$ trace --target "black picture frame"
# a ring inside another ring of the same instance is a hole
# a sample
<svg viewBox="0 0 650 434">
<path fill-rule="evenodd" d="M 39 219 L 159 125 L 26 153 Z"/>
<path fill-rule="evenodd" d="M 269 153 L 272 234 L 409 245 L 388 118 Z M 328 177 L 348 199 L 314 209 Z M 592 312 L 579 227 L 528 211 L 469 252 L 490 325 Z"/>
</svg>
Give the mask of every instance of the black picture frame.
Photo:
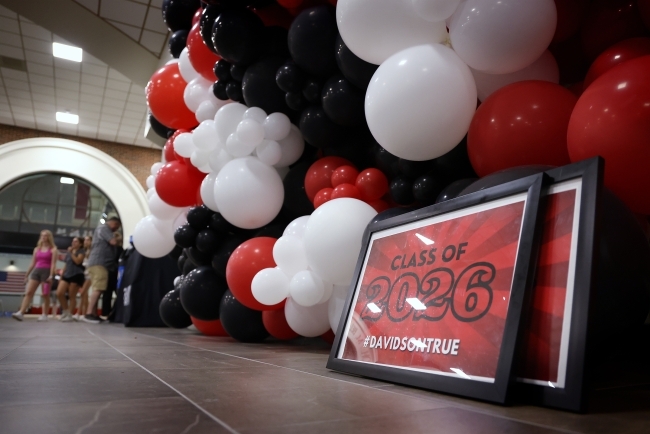
<svg viewBox="0 0 650 434">
<path fill-rule="evenodd" d="M 503 404 L 508 402 L 514 378 L 514 359 L 521 329 L 521 316 L 528 308 L 527 295 L 534 282 L 534 268 L 537 258 L 539 231 L 538 219 L 541 191 L 547 180 L 545 174 L 537 174 L 463 196 L 392 218 L 370 224 L 364 233 L 361 250 L 348 296 L 327 365 L 328 369 L 411 386 Z M 360 283 L 363 279 L 362 271 L 373 234 L 388 229 L 403 226 L 410 223 L 487 203 L 519 194 L 525 194 L 526 200 L 507 313 L 495 375 L 493 382 L 484 382 L 458 376 L 439 375 L 435 373 L 413 370 L 407 368 L 342 359 L 339 355 L 346 328 L 351 320 L 355 295 L 360 289 Z"/>
<path fill-rule="evenodd" d="M 567 336 L 568 340 L 564 342 L 566 354 L 564 365 L 565 371 L 563 385 L 524 382 L 522 378 L 517 378 L 517 395 L 523 400 L 533 404 L 577 412 L 583 412 L 587 409 L 589 365 L 587 355 L 589 351 L 589 326 L 593 309 L 598 253 L 598 235 L 601 209 L 600 199 L 603 186 L 604 159 L 596 157 L 566 166 L 545 171 L 550 183 L 546 188 L 547 192 L 555 186 L 574 180 L 580 180 L 580 196 L 576 198 L 579 206 L 577 236 L 572 246 L 572 254 L 575 258 L 575 268 L 573 273 L 569 272 L 568 279 L 572 280 L 572 295 L 569 320 L 564 324 L 569 326 Z"/>
</svg>

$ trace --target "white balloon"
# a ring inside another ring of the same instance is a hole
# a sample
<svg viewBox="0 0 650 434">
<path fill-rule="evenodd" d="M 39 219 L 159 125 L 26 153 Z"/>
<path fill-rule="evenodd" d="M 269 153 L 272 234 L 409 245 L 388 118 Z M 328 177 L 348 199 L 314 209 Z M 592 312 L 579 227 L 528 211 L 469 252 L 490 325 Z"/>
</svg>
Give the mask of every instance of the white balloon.
<svg viewBox="0 0 650 434">
<path fill-rule="evenodd" d="M 183 96 L 184 101 L 188 109 L 193 112 L 196 112 L 200 104 L 209 99 L 209 88 L 211 83 L 200 76 L 189 82 L 185 88 Z"/>
<path fill-rule="evenodd" d="M 155 186 L 155 176 L 151 175 L 149 175 L 146 179 L 146 186 L 149 188 L 154 188 Z"/>
<path fill-rule="evenodd" d="M 315 337 L 320 336 L 325 333 L 330 329 L 328 314 L 327 304 L 321 304 L 309 307 L 302 306 L 295 302 L 292 298 L 288 298 L 284 310 L 287 322 L 291 329 L 298 334 L 305 337 Z"/>
<path fill-rule="evenodd" d="M 260 144 L 264 139 L 264 130 L 263 126 L 259 123 L 252 119 L 243 119 L 238 125 L 236 130 L 236 134 L 237 138 L 240 142 L 254 147 Z"/>
<path fill-rule="evenodd" d="M 213 211 L 217 212 L 219 211 L 214 196 L 214 187 L 216 180 L 217 172 L 211 172 L 204 178 L 201 184 L 200 191 L 200 195 L 203 202 L 207 207 Z"/>
<path fill-rule="evenodd" d="M 333 290 L 334 285 L 330 282 L 326 281 L 323 281 L 324 289 L 323 294 L 320 299 L 318 303 L 319 304 L 328 302 L 331 296 L 332 296 Z"/>
<path fill-rule="evenodd" d="M 523 69 L 509 74 L 489 74 L 474 70 L 472 72 L 476 83 L 479 100 L 483 101 L 490 95 L 499 89 L 513 83 L 528 80 L 539 80 L 548 81 L 557 84 L 559 83 L 559 69 L 556 61 L 553 55 L 547 49 L 538 60 Z"/>
<path fill-rule="evenodd" d="M 428 21 L 435 22 L 444 21 L 452 15 L 458 6 L 461 0 L 411 0 L 415 11 L 419 16 Z"/>
<path fill-rule="evenodd" d="M 180 157 L 190 158 L 192 154 L 196 149 L 192 137 L 192 133 L 180 133 L 174 140 L 174 150 Z"/>
<path fill-rule="evenodd" d="M 445 22 L 432 23 L 423 19 L 416 14 L 410 0 L 339 0 L 336 9 L 336 15 L 338 27 L 341 37 L 349 49 L 360 58 L 368 62 L 379 65 L 394 54 L 409 47 L 422 44 L 434 44 L 443 42 L 447 36 Z"/>
<path fill-rule="evenodd" d="M 228 138 L 226 142 L 226 148 L 225 148 L 230 155 L 237 158 L 245 157 L 251 154 L 255 148 L 251 143 L 245 143 L 240 141 L 236 133 L 232 133 Z"/>
<path fill-rule="evenodd" d="M 140 254 L 149 258 L 159 258 L 168 254 L 172 251 L 176 244 L 174 240 L 171 223 L 168 230 L 160 229 L 166 226 L 159 223 L 161 223 L 154 215 L 149 215 L 140 220 L 134 229 L 133 234 L 133 242 L 136 249 Z"/>
<path fill-rule="evenodd" d="M 253 229 L 261 227 L 271 222 L 277 215 L 281 209 L 284 198 L 284 189 L 282 181 L 277 172 L 254 157 L 245 157 L 232 160 L 225 165 L 218 174 L 215 185 L 215 197 L 216 203 L 221 213 L 226 220 L 235 226 L 246 229 Z"/>
<path fill-rule="evenodd" d="M 193 151 L 190 157 L 191 164 L 195 167 L 197 168 L 205 166 L 208 162 L 209 151 L 202 150 L 198 150 L 198 149 Z"/>
<path fill-rule="evenodd" d="M 361 247 L 362 236 L 367 225 L 377 213 L 371 206 L 359 200 L 350 198 L 339 198 L 327 202 L 314 211 L 307 222 L 303 238 L 303 245 L 310 268 L 322 278 L 335 284 L 348 284 L 352 279 L 354 270 Z"/>
<path fill-rule="evenodd" d="M 147 192 L 146 192 L 148 201 L 156 192 L 155 187 L 151 187 L 153 188 L 148 188 Z"/>
<path fill-rule="evenodd" d="M 172 228 L 174 232 L 178 227 L 187 224 L 187 212 L 189 209 L 189 207 L 185 208 L 182 208 L 180 213 L 179 214 L 174 220 L 172 223 Z"/>
<path fill-rule="evenodd" d="M 286 138 L 290 131 L 291 123 L 289 119 L 285 114 L 278 112 L 269 115 L 264 119 L 262 124 L 264 128 L 266 139 L 278 141 Z"/>
<path fill-rule="evenodd" d="M 238 103 L 233 103 L 225 105 L 218 110 L 215 116 L 215 125 L 220 142 L 225 144 L 229 136 L 236 131 L 238 125 L 247 109 L 245 105 Z"/>
<path fill-rule="evenodd" d="M 202 122 L 206 120 L 212 120 L 216 114 L 218 107 L 214 105 L 212 101 L 208 100 L 205 100 L 200 103 L 195 113 L 195 117 L 198 122 Z"/>
<path fill-rule="evenodd" d="M 281 179 L 284 180 L 287 175 L 288 174 L 290 169 L 287 167 L 275 167 L 275 169 L 278 173 Z"/>
<path fill-rule="evenodd" d="M 302 306 L 306 306 L 307 307 L 317 305 L 323 296 L 325 292 L 323 280 L 310 270 L 304 270 L 295 274 L 292 278 L 289 284 L 289 291 L 291 299 Z"/>
<path fill-rule="evenodd" d="M 163 220 L 167 220 L 174 219 L 178 214 L 182 208 L 172 206 L 164 202 L 154 190 L 154 193 L 148 201 L 149 207 L 151 214 L 159 219 Z"/>
<path fill-rule="evenodd" d="M 283 233 L 283 237 L 286 236 L 294 236 L 300 239 L 302 239 L 308 222 L 310 217 L 311 216 L 302 216 L 292 221 L 285 229 Z"/>
<path fill-rule="evenodd" d="M 300 271 L 307 270 L 309 264 L 308 264 L 301 239 L 295 236 L 289 235 L 284 235 L 278 239 L 273 248 L 273 257 L 276 264 L 287 276 L 291 277 Z"/>
<path fill-rule="evenodd" d="M 279 268 L 268 268 L 260 271 L 256 274 L 252 281 L 251 287 L 252 293 L 256 300 L 262 304 L 271 306 L 282 302 L 289 294 L 289 279 Z"/>
<path fill-rule="evenodd" d="M 219 143 L 214 121 L 211 119 L 202 121 L 192 132 L 192 139 L 195 146 L 200 149 L 207 150 L 213 150 Z"/>
<path fill-rule="evenodd" d="M 557 14 L 554 0 L 463 0 L 451 17 L 449 23 L 451 44 L 462 60 L 475 70 L 493 74 L 507 74 L 523 69 L 539 58 L 549 45 L 554 35 L 557 21 Z"/>
<path fill-rule="evenodd" d="M 208 158 L 209 165 L 213 172 L 218 173 L 226 164 L 232 160 L 230 154 L 223 149 L 218 149 L 211 152 Z"/>
<path fill-rule="evenodd" d="M 451 48 L 439 44 L 412 47 L 393 55 L 380 66 L 372 77 L 365 98 L 365 113 L 370 131 L 379 144 L 392 154 L 404 159 L 420 161 L 433 159 L 445 154 L 455 147 L 467 133 L 477 104 L 476 86 L 470 70 Z"/>
<path fill-rule="evenodd" d="M 267 116 L 266 112 L 262 109 L 258 107 L 252 107 L 247 109 L 242 118 L 243 119 L 251 119 L 259 123 L 263 123 Z"/>
<path fill-rule="evenodd" d="M 184 81 L 188 83 L 196 78 L 200 77 L 200 75 L 193 67 L 190 62 L 189 57 L 188 49 L 184 48 L 181 53 L 178 60 L 180 73 Z"/>
<path fill-rule="evenodd" d="M 257 146 L 256 150 L 256 154 L 259 159 L 264 163 L 270 166 L 277 164 L 281 159 L 282 155 L 282 151 L 280 145 L 275 141 L 265 140 Z"/>
<path fill-rule="evenodd" d="M 207 173 L 205 174 L 212 172 L 212 170 L 209 164 L 207 162 L 200 166 L 196 168 L 203 173 Z"/>
<path fill-rule="evenodd" d="M 333 292 L 328 302 L 328 316 L 331 329 L 336 333 L 338 329 L 342 314 L 349 290 L 349 285 L 334 285 Z"/>
<path fill-rule="evenodd" d="M 298 161 L 304 150 L 305 144 L 302 134 L 296 125 L 291 125 L 289 133 L 285 138 L 278 141 L 281 149 L 281 159 L 274 165 L 277 167 L 286 167 Z"/>
<path fill-rule="evenodd" d="M 157 176 L 158 171 L 162 168 L 164 164 L 161 162 L 155 162 L 151 167 L 151 168 L 150 172 L 153 177 Z"/>
</svg>

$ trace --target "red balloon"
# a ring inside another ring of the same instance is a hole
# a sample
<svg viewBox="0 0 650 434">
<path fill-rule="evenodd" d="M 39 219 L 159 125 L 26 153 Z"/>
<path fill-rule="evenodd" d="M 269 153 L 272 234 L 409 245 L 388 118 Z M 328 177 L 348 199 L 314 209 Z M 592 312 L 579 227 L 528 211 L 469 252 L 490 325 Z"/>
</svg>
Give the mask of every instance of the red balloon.
<svg viewBox="0 0 650 434">
<path fill-rule="evenodd" d="M 646 55 L 650 55 L 650 38 L 632 38 L 620 42 L 614 45 L 602 53 L 592 64 L 584 80 L 584 88 L 588 87 L 593 81 L 614 67 L 619 65 L 629 60 Z"/>
<path fill-rule="evenodd" d="M 176 129 L 191 129 L 198 125 L 195 115 L 186 107 L 183 97 L 184 90 L 187 84 L 180 74 L 178 63 L 172 63 L 164 66 L 153 74 L 145 89 L 146 98 L 150 111 L 157 120 L 169 128 Z"/>
<path fill-rule="evenodd" d="M 374 168 L 370 168 L 362 171 L 357 177 L 355 181 L 355 185 L 359 190 L 362 196 L 363 200 L 370 202 L 377 201 L 387 193 L 389 187 L 388 180 L 384 173 L 378 169 Z"/>
<path fill-rule="evenodd" d="M 191 24 L 193 25 L 199 23 L 203 8 L 198 8 L 194 15 L 193 16 Z"/>
<path fill-rule="evenodd" d="M 198 23 L 192 26 L 187 38 L 187 47 L 189 60 L 195 70 L 204 78 L 212 82 L 218 80 L 214 73 L 214 69 L 215 63 L 221 59 L 206 46 L 200 34 L 200 28 Z"/>
<path fill-rule="evenodd" d="M 305 190 L 309 199 L 312 203 L 317 192 L 324 188 L 331 188 L 331 177 L 334 170 L 341 166 L 346 165 L 352 166 L 352 163 L 341 157 L 330 156 L 319 159 L 310 166 L 305 177 Z"/>
<path fill-rule="evenodd" d="M 156 192 L 163 201 L 168 204 L 177 207 L 193 206 L 196 202 L 197 192 L 199 191 L 201 183 L 207 174 L 203 173 L 199 171 L 191 165 L 176 160 L 166 163 L 159 171 L 155 181 Z"/>
<path fill-rule="evenodd" d="M 209 336 L 227 337 L 229 336 L 223 327 L 220 320 L 216 320 L 206 321 L 191 317 L 191 320 L 194 326 L 203 334 Z"/>
<path fill-rule="evenodd" d="M 274 310 L 272 311 L 263 311 L 262 318 L 264 326 L 271 336 L 280 340 L 289 340 L 300 336 L 292 330 L 288 324 L 283 310 Z"/>
<path fill-rule="evenodd" d="M 580 31 L 580 35 L 585 52 L 589 59 L 594 59 L 605 50 L 616 43 L 629 38 L 644 36 L 647 32 L 643 24 L 636 1 L 632 0 L 597 0 L 590 5 Z"/>
<path fill-rule="evenodd" d="M 183 134 L 181 133 L 189 132 L 189 130 L 180 129 L 173 132 L 167 141 L 163 148 L 164 157 L 166 162 L 170 162 L 176 160 L 180 161 L 184 159 L 176 153 L 174 149 L 174 141 L 178 135 Z"/>
<path fill-rule="evenodd" d="M 331 194 L 331 199 L 346 198 L 352 198 L 356 199 L 361 200 L 361 194 L 359 190 L 355 185 L 351 184 L 341 184 L 334 188 Z"/>
<path fill-rule="evenodd" d="M 650 215 L 650 116 L 650 56 L 643 56 L 626 62 L 612 69 L 593 82 L 584 92 L 578 101 L 571 117 L 568 130 L 568 149 L 572 162 L 599 155 L 605 159 L 605 185 L 612 190 L 635 212 Z"/>
<path fill-rule="evenodd" d="M 334 189 L 330 188 L 322 188 L 316 195 L 313 200 L 314 208 L 316 209 L 323 204 L 328 201 L 331 200 L 331 195 Z"/>
<path fill-rule="evenodd" d="M 355 167 L 346 165 L 338 167 L 332 174 L 331 181 L 332 187 L 336 187 L 339 185 L 347 183 L 348 184 L 354 184 L 359 173 Z"/>
<path fill-rule="evenodd" d="M 284 303 L 280 303 L 276 305 L 270 306 L 259 303 L 252 294 L 251 285 L 253 279 L 256 274 L 263 269 L 268 268 L 272 268 L 276 266 L 273 256 L 273 247 L 277 239 L 269 237 L 256 237 L 244 242 L 234 250 L 228 261 L 226 269 L 226 277 L 229 288 L 237 300 L 248 308 L 261 311 L 268 310 L 275 310 L 283 308 Z"/>
<path fill-rule="evenodd" d="M 588 4 L 588 0 L 555 0 L 555 3 L 557 11 L 557 24 L 555 33 L 552 42 L 559 42 L 567 40 L 578 32 Z"/>
<path fill-rule="evenodd" d="M 386 201 L 382 200 L 378 200 L 376 201 L 372 201 L 367 203 L 371 206 L 379 213 L 391 208 L 391 206 Z"/>
<path fill-rule="evenodd" d="M 480 177 L 497 171 L 523 165 L 544 165 L 561 166 L 569 163 L 566 138 L 569 119 L 577 98 L 571 91 L 559 85 L 544 81 L 523 81 L 503 87 L 489 96 L 477 110 L 471 123 L 468 135 L 468 152 L 472 166 Z"/>
</svg>

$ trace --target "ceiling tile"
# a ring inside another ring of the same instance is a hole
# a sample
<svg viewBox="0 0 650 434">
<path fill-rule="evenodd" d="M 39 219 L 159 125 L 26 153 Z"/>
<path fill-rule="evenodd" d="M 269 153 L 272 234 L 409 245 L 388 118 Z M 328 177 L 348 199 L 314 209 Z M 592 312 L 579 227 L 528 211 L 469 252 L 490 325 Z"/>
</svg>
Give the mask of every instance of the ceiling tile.
<svg viewBox="0 0 650 434">
<path fill-rule="evenodd" d="M 54 77 L 54 68 L 51 66 L 43 65 L 38 63 L 34 63 L 29 61 L 27 63 L 27 68 L 30 74 L 32 73 L 41 75 L 45 76 Z"/>
<path fill-rule="evenodd" d="M 124 117 L 129 117 L 135 119 L 142 119 L 146 116 L 146 112 L 141 111 L 137 111 L 125 110 L 124 113 Z"/>
<path fill-rule="evenodd" d="M 78 101 L 73 99 L 63 98 L 58 97 L 57 96 L 56 101 L 57 110 L 61 110 L 65 111 L 68 110 L 76 112 L 74 113 L 78 112 Z"/>
<path fill-rule="evenodd" d="M 0 40 L 3 44 L 12 46 L 17 47 L 22 47 L 22 42 L 21 38 L 19 34 L 7 32 L 3 29 L 0 33 Z"/>
<path fill-rule="evenodd" d="M 82 83 L 81 86 L 81 92 L 84 93 L 88 94 L 102 97 L 104 93 L 104 89 L 100 87 L 88 85 Z"/>
<path fill-rule="evenodd" d="M 23 71 L 17 71 L 12 69 L 4 68 L 0 68 L 0 70 L 2 74 L 3 79 L 8 79 L 17 80 L 25 82 L 28 80 L 27 73 Z"/>
<path fill-rule="evenodd" d="M 164 46 L 168 35 L 153 32 L 148 30 L 143 30 L 142 35 L 140 39 L 140 43 L 146 48 L 154 53 L 160 53 Z"/>
<path fill-rule="evenodd" d="M 44 86 L 36 84 L 33 84 L 29 87 L 31 87 L 32 92 L 50 95 L 54 95 L 55 93 L 54 88 L 48 86 Z"/>
<path fill-rule="evenodd" d="M 108 71 L 107 67 L 89 64 L 83 63 L 82 66 L 82 72 L 85 74 L 90 74 L 103 77 L 106 77 Z"/>
<path fill-rule="evenodd" d="M 102 123 L 107 123 L 119 125 L 121 120 L 121 116 L 117 115 L 113 115 L 107 114 L 104 111 L 101 116 L 100 121 Z"/>
<path fill-rule="evenodd" d="M 94 139 L 98 136 L 96 130 L 90 129 L 82 129 L 80 126 L 78 129 L 78 133 L 81 137 Z"/>
<path fill-rule="evenodd" d="M 2 56 L 14 58 L 22 60 L 25 60 L 25 56 L 22 49 L 18 47 L 7 45 L 0 43 L 0 55 Z"/>
<path fill-rule="evenodd" d="M 80 96 L 80 107 L 84 107 L 85 110 L 95 111 L 99 114 L 100 108 L 101 96 L 100 98 L 96 97 L 98 96 L 81 93 Z"/>
<path fill-rule="evenodd" d="M 11 110 L 14 114 L 14 118 L 19 118 L 21 116 L 29 116 L 33 118 L 34 112 L 31 106 L 31 100 L 30 102 L 30 106 L 28 107 L 20 106 L 16 105 L 12 102 L 11 106 Z"/>
<path fill-rule="evenodd" d="M 98 14 L 99 8 L 99 0 L 73 0 L 76 2 L 80 4 L 96 14 Z"/>
<path fill-rule="evenodd" d="M 56 113 L 55 109 L 49 110 L 45 110 L 35 109 L 33 112 L 37 119 L 50 119 L 50 117 L 53 123 L 55 120 L 55 113 Z"/>
<path fill-rule="evenodd" d="M 55 109 L 55 105 L 51 103 L 47 103 L 38 101 L 34 101 L 33 104 L 35 109 L 44 111 L 48 111 L 53 113 Z"/>
<path fill-rule="evenodd" d="M 46 65 L 54 65 L 53 58 L 54 57 L 50 54 L 39 53 L 34 51 L 29 50 L 25 50 L 25 57 L 28 62 L 32 62 L 41 64 Z"/>
<path fill-rule="evenodd" d="M 16 119 L 14 124 L 19 127 L 33 129 L 37 128 L 36 127 L 36 125 L 34 121 L 32 121 L 20 120 Z"/>
<path fill-rule="evenodd" d="M 121 125 L 119 130 L 119 134 L 127 134 L 136 135 L 139 131 L 139 127 L 137 126 L 133 126 Z"/>
<path fill-rule="evenodd" d="M 129 126 L 138 127 L 142 124 L 142 119 L 127 117 L 126 115 L 122 120 L 121 124 L 123 125 L 121 126 Z"/>
<path fill-rule="evenodd" d="M 13 120 L 13 117 L 5 116 L 0 115 L 0 124 L 16 125 L 15 124 Z"/>
<path fill-rule="evenodd" d="M 80 81 L 81 74 L 78 72 L 55 67 L 55 77 L 57 80 L 60 79 L 69 81 L 77 83 L 81 82 Z"/>
<path fill-rule="evenodd" d="M 28 82 L 8 79 L 4 79 L 5 87 L 9 95 L 12 95 L 12 91 L 20 91 L 25 92 L 29 96 L 30 88 Z M 14 95 L 19 96 L 15 92 Z"/>
<path fill-rule="evenodd" d="M 38 84 L 46 86 L 54 86 L 54 78 L 36 74 L 29 74 L 29 80 L 30 84 Z"/>
<path fill-rule="evenodd" d="M 112 79 L 127 82 L 131 83 L 130 82 L 130 80 L 125 76 L 114 69 L 110 68 L 109 67 L 108 77 Z"/>
<path fill-rule="evenodd" d="M 0 5 L 0 16 L 5 17 L 17 19 L 17 14 L 10 10 Z"/>
<path fill-rule="evenodd" d="M 37 118 L 37 129 L 52 132 L 57 132 L 57 127 L 56 123 L 42 122 L 40 122 Z"/>
<path fill-rule="evenodd" d="M 130 92 L 133 94 L 139 95 L 143 95 L 145 94 L 145 90 L 144 87 L 136 85 L 137 84 L 132 84 Z"/>
<path fill-rule="evenodd" d="M 116 135 L 115 133 L 105 132 L 99 132 L 97 136 L 98 139 L 108 141 L 114 141 Z"/>
<path fill-rule="evenodd" d="M 109 23 L 124 33 L 129 37 L 137 42 L 140 36 L 141 32 L 141 28 L 117 22 L 111 20 L 107 20 L 108 24 Z"/>
<path fill-rule="evenodd" d="M 57 125 L 57 130 L 58 128 L 59 133 L 71 135 L 76 135 L 77 133 L 77 129 L 76 125 L 63 123 L 59 122 Z"/>
<path fill-rule="evenodd" d="M 124 0 L 102 0 L 100 7 L 99 15 L 103 18 L 114 21 L 139 27 L 141 27 L 144 22 L 145 15 L 147 11 L 147 6 Z"/>
<path fill-rule="evenodd" d="M 163 22 L 162 17 L 161 9 L 151 7 L 148 12 L 144 27 L 145 29 L 164 34 L 166 35 L 169 31 L 165 23 Z"/>
<path fill-rule="evenodd" d="M 56 98 L 55 100 L 54 94 L 50 95 L 35 93 L 32 92 L 32 100 L 35 102 L 42 102 L 50 104 L 55 104 Z M 54 91 L 52 88 L 52 93 L 54 93 Z M 32 86 L 32 90 L 33 88 L 35 86 Z"/>
<path fill-rule="evenodd" d="M 39 52 L 52 55 L 53 50 L 52 45 L 50 42 L 28 37 L 24 36 L 22 39 L 25 49 Z"/>
<path fill-rule="evenodd" d="M 52 33 L 41 27 L 37 25 L 29 23 L 21 23 L 21 31 L 22 35 L 32 37 L 38 39 L 40 39 L 51 42 L 52 40 Z"/>
<path fill-rule="evenodd" d="M 78 93 L 80 89 L 80 83 L 77 81 L 73 81 L 61 79 L 60 80 L 57 76 L 55 87 L 56 86 L 57 90 L 61 89 L 64 90 L 73 91 Z"/>
<path fill-rule="evenodd" d="M 55 69 L 63 69 L 75 71 L 81 71 L 81 63 L 59 58 L 54 58 L 54 63 Z"/>
<path fill-rule="evenodd" d="M 81 83 L 91 85 L 104 87 L 106 83 L 106 78 L 104 77 L 82 73 L 81 76 Z"/>
<path fill-rule="evenodd" d="M 82 63 L 86 63 L 101 66 L 107 66 L 106 63 L 105 63 L 88 53 L 84 51 L 83 56 Z"/>
<path fill-rule="evenodd" d="M 0 27 L 4 31 L 19 34 L 20 32 L 18 21 L 16 19 L 12 19 L 4 16 L 0 16 Z"/>
<path fill-rule="evenodd" d="M 102 113 L 103 113 L 116 116 L 121 116 L 125 114 L 122 108 L 113 107 L 104 105 L 102 108 Z"/>
<path fill-rule="evenodd" d="M 131 86 L 130 83 L 109 78 L 106 83 L 107 88 L 125 92 L 128 92 Z M 109 75 L 110 77 L 110 73 L 109 71 Z"/>
<path fill-rule="evenodd" d="M 151 0 L 150 3 L 151 6 L 159 8 L 163 8 L 162 7 L 163 0 Z M 162 15 L 160 15 L 160 19 L 162 20 Z"/>
<path fill-rule="evenodd" d="M 12 104 L 17 103 L 13 101 L 17 101 L 21 105 L 26 105 L 25 101 L 29 102 L 29 106 L 31 106 L 31 93 L 28 91 L 8 88 L 7 92 L 9 99 Z"/>
<path fill-rule="evenodd" d="M 57 100 L 62 99 L 60 98 L 76 101 L 78 106 L 79 97 L 80 95 L 78 91 L 73 91 L 62 89 L 57 88 L 56 90 L 56 94 Z"/>
<path fill-rule="evenodd" d="M 127 97 L 127 93 L 126 92 L 122 92 L 115 90 L 110 89 L 106 89 L 105 92 L 105 97 L 113 99 L 119 101 L 121 105 L 120 107 L 124 107 L 124 105 L 126 102 Z"/>
</svg>

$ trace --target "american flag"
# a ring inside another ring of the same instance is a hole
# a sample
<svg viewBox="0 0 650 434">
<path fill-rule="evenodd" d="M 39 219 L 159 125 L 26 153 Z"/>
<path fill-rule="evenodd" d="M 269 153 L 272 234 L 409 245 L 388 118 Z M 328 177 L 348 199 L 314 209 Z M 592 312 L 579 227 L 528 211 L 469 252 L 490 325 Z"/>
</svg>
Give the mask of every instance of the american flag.
<svg viewBox="0 0 650 434">
<path fill-rule="evenodd" d="M 24 293 L 25 289 L 25 285 L 24 281 L 25 277 L 25 272 L 8 272 L 0 271 L 0 292 Z"/>
</svg>

